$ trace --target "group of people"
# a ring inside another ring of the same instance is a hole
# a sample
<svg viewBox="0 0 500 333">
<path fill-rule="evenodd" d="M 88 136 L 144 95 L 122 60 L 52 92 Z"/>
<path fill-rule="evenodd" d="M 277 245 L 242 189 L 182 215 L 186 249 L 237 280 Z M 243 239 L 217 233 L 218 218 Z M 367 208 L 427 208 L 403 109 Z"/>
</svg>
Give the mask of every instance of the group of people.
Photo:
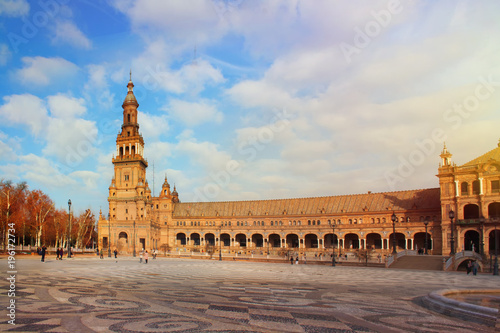
<svg viewBox="0 0 500 333">
<path fill-rule="evenodd" d="M 102 259 L 104 258 L 104 253 L 102 249 L 99 252 L 99 249 L 96 249 L 96 251 L 99 255 L 101 260 Z M 113 252 L 115 260 L 117 257 L 118 252 L 116 248 Z"/>
<path fill-rule="evenodd" d="M 56 253 L 56 260 L 62 260 L 64 254 L 64 250 L 61 246 L 61 248 L 57 248 Z"/>
<path fill-rule="evenodd" d="M 479 269 L 479 265 L 477 261 L 478 260 L 471 261 L 469 260 L 467 264 L 466 269 L 467 275 L 471 273 L 472 271 L 473 275 L 477 275 L 478 269 Z"/>
<path fill-rule="evenodd" d="M 42 247 L 37 248 L 37 252 L 41 257 L 41 262 L 45 262 L 45 257 L 47 253 L 47 248 L 44 244 Z M 62 260 L 63 258 L 64 252 L 64 248 L 61 247 L 56 249 L 56 260 Z M 70 254 L 71 254 L 72 257 L 72 251 Z"/>
</svg>

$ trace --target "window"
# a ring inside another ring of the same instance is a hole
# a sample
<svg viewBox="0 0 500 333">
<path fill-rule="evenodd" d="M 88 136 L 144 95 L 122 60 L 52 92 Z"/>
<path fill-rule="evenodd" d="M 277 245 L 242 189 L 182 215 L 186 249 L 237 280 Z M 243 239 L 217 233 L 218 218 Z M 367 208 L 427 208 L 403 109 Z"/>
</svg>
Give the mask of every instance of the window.
<svg viewBox="0 0 500 333">
<path fill-rule="evenodd" d="M 125 181 L 129 181 L 129 175 L 125 175 L 124 178 Z"/>
<path fill-rule="evenodd" d="M 321 223 L 321 221 L 319 219 L 317 222 L 317 225 L 320 225 Z"/>
<path fill-rule="evenodd" d="M 128 213 L 128 209 L 127 210 L 126 208 L 125 213 Z"/>
<path fill-rule="evenodd" d="M 475 180 L 472 185 L 472 193 L 477 195 L 478 194 L 480 193 L 480 185 L 479 180 Z"/>
<path fill-rule="evenodd" d="M 491 192 L 494 193 L 499 193 L 500 191 L 500 181 L 498 180 L 495 180 L 491 181 Z"/>
<path fill-rule="evenodd" d="M 461 185 L 461 195 L 468 195 L 468 184 L 467 182 L 463 182 Z"/>
<path fill-rule="evenodd" d="M 308 220 L 308 225 L 311 225 L 311 220 Z"/>
</svg>

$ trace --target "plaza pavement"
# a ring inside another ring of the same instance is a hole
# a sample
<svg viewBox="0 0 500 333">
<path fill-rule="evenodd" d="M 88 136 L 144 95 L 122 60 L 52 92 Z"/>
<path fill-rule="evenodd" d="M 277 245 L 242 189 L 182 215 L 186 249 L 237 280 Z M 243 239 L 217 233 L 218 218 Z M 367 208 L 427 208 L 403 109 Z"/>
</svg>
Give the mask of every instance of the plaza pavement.
<svg viewBox="0 0 500 333">
<path fill-rule="evenodd" d="M 498 288 L 500 284 L 499 276 L 483 275 L 474 276 L 455 272 L 425 271 L 376 268 L 309 265 L 291 265 L 287 263 L 267 263 L 163 258 L 151 259 L 148 264 L 140 264 L 138 258 L 124 257 L 118 259 L 91 257 L 56 260 L 52 257 L 41 263 L 39 256 L 27 257 L 17 256 L 16 260 L 15 303 L 15 326 L 7 323 L 7 311 L 9 283 L 5 278 L 0 282 L 2 311 L 1 332 L 15 332 L 494 332 L 493 328 L 442 315 L 419 306 L 414 300 L 436 289 L 479 288 Z M 8 271 L 6 258 L 0 258 L 4 272 Z"/>
</svg>

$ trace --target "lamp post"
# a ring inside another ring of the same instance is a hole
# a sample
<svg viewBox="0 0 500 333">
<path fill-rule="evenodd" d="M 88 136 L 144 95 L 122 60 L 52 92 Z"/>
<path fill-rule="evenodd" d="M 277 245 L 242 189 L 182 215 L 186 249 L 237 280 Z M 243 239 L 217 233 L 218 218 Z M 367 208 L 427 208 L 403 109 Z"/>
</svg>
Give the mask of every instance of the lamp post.
<svg viewBox="0 0 500 333">
<path fill-rule="evenodd" d="M 335 224 L 335 220 L 333 220 L 331 225 L 332 227 L 332 267 L 335 267 L 336 263 L 335 254 L 334 237 Z"/>
<path fill-rule="evenodd" d="M 425 221 L 424 220 L 425 230 L 425 235 L 424 254 L 427 255 L 428 253 L 428 228 L 429 220 L 427 217 Z"/>
<path fill-rule="evenodd" d="M 219 261 L 222 261 L 221 248 L 221 237 L 222 221 L 221 224 L 219 227 Z"/>
<path fill-rule="evenodd" d="M 455 245 L 454 234 L 454 230 L 453 221 L 455 217 L 455 214 L 453 210 L 450 210 L 449 212 L 449 216 L 451 223 L 451 232 L 450 245 L 451 249 L 450 251 L 450 255 L 455 255 Z"/>
<path fill-rule="evenodd" d="M 483 256 L 484 256 L 484 224 L 485 220 L 483 216 L 481 216 L 480 221 L 481 236 L 480 243 L 480 249 L 479 247 L 480 255 Z"/>
<path fill-rule="evenodd" d="M 393 223 L 393 249 L 392 254 L 395 255 L 397 254 L 396 245 L 396 237 L 395 228 L 395 224 L 397 220 L 397 217 L 393 211 L 391 218 L 391 219 Z"/>
<path fill-rule="evenodd" d="M 108 256 L 110 259 L 111 255 L 111 241 L 110 224 L 110 215 L 108 211 Z"/>
<path fill-rule="evenodd" d="M 499 275 L 498 258 L 498 252 L 499 246 L 497 228 L 497 223 L 495 223 L 495 259 L 493 269 L 493 275 Z"/>
<path fill-rule="evenodd" d="M 136 257 L 136 222 L 134 218 L 133 225 L 133 229 L 134 233 L 133 238 L 133 257 Z"/>
<path fill-rule="evenodd" d="M 68 231 L 67 250 L 67 258 L 71 258 L 71 203 L 72 205 L 70 198 L 68 201 Z"/>
</svg>

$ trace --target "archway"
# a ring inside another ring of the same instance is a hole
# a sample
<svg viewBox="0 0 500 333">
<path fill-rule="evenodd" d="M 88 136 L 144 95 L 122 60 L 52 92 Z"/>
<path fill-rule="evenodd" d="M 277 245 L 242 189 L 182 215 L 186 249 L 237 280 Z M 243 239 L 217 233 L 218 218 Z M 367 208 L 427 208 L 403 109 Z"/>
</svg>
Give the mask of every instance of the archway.
<svg viewBox="0 0 500 333">
<path fill-rule="evenodd" d="M 212 233 L 208 233 L 203 237 L 205 237 L 205 241 L 207 245 L 209 245 L 214 246 L 215 244 L 215 235 Z"/>
<path fill-rule="evenodd" d="M 333 234 L 326 234 L 324 238 L 324 241 L 325 247 L 333 248 L 333 247 L 337 248 L 338 244 L 338 239 L 337 235 Z"/>
<path fill-rule="evenodd" d="M 177 240 L 176 245 L 178 245 L 185 246 L 186 244 L 186 235 L 183 233 L 178 233 L 176 236 L 176 242 Z"/>
<path fill-rule="evenodd" d="M 500 203 L 498 202 L 494 202 L 488 205 L 488 214 L 489 218 L 500 218 Z"/>
<path fill-rule="evenodd" d="M 350 234 L 346 234 L 344 238 L 345 242 L 345 248 L 348 249 L 358 249 L 359 247 L 359 237 L 357 234 L 349 233 Z"/>
<path fill-rule="evenodd" d="M 382 247 L 382 242 L 381 235 L 377 233 L 368 233 L 366 237 L 366 248 L 369 249 L 381 249 Z"/>
<path fill-rule="evenodd" d="M 420 249 L 425 249 L 425 232 L 419 232 L 414 234 L 414 248 L 415 250 Z M 427 235 L 427 248 L 428 250 L 432 249 L 432 241 L 431 236 L 428 232 Z"/>
<path fill-rule="evenodd" d="M 229 234 L 225 233 L 221 234 L 220 236 L 222 244 L 221 245 L 225 247 L 229 247 L 231 243 L 231 239 Z"/>
<path fill-rule="evenodd" d="M 298 248 L 299 246 L 299 242 L 298 235 L 294 234 L 290 234 L 286 236 L 286 243 L 288 248 Z"/>
<path fill-rule="evenodd" d="M 463 247 L 465 251 L 472 251 L 479 252 L 479 244 L 480 236 L 478 232 L 474 230 L 467 230 L 469 231 L 465 232 L 463 242 L 464 242 Z"/>
<path fill-rule="evenodd" d="M 318 239 L 317 235 L 313 234 L 306 234 L 305 237 L 304 242 L 305 240 L 305 248 L 318 248 Z"/>
<path fill-rule="evenodd" d="M 496 233 L 497 238 L 496 241 L 499 243 L 497 244 L 498 248 L 497 250 L 500 255 L 500 229 L 496 229 L 498 230 L 492 230 L 489 234 L 488 239 L 489 237 L 489 253 L 490 255 L 494 255 L 495 253 L 495 249 L 496 245 L 495 241 L 495 231 Z"/>
<path fill-rule="evenodd" d="M 246 235 L 240 233 L 235 236 L 235 242 L 239 244 L 240 247 L 246 247 L 247 245 Z"/>
<path fill-rule="evenodd" d="M 196 233 L 192 233 L 190 236 L 191 242 L 192 240 L 192 245 L 198 246 L 202 245 L 201 244 L 200 234 Z"/>
<path fill-rule="evenodd" d="M 466 204 L 463 209 L 464 215 L 464 219 L 476 219 L 480 217 L 479 208 L 480 207 L 474 204 Z"/>
<path fill-rule="evenodd" d="M 272 234 L 268 236 L 268 239 L 270 247 L 277 247 L 277 248 L 281 247 L 281 237 L 277 234 Z"/>
<path fill-rule="evenodd" d="M 253 234 L 252 237 L 252 242 L 254 247 L 263 247 L 263 238 L 262 234 Z"/>
<path fill-rule="evenodd" d="M 406 238 L 404 234 L 402 233 L 397 233 L 395 234 L 396 242 L 396 246 L 397 250 L 402 250 L 406 249 Z M 389 237 L 389 246 L 391 250 L 393 247 L 393 234 L 391 233 Z"/>
</svg>

